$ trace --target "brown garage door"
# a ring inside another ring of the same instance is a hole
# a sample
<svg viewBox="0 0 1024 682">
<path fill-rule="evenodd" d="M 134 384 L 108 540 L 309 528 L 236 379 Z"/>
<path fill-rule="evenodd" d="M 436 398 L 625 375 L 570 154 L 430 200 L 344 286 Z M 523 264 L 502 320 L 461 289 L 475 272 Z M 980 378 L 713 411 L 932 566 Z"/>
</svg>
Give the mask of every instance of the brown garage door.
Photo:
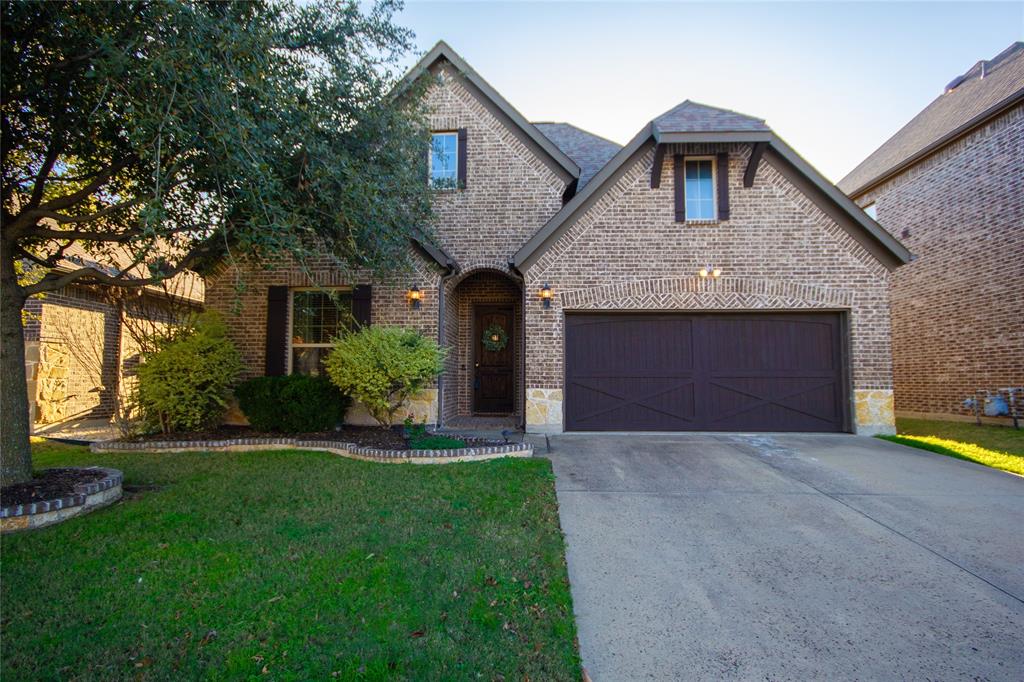
<svg viewBox="0 0 1024 682">
<path fill-rule="evenodd" d="M 604 314 L 567 314 L 565 342 L 566 388 L 565 405 L 566 429 L 579 431 L 638 430 L 665 431 L 844 431 L 846 419 L 841 324 L 839 313 L 697 314 Z"/>
</svg>

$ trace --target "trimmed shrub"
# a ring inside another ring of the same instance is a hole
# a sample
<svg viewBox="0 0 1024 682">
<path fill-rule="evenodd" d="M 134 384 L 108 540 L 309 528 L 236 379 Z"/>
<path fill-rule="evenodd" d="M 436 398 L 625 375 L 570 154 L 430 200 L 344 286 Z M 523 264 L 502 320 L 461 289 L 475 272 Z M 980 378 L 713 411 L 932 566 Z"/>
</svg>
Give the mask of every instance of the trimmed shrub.
<svg viewBox="0 0 1024 682">
<path fill-rule="evenodd" d="M 318 432 L 330 430 L 342 421 L 351 400 L 345 396 L 324 376 L 289 375 L 258 377 L 244 382 L 234 390 L 241 409 L 255 430 L 289 433 Z"/>
<path fill-rule="evenodd" d="M 165 433 L 197 430 L 218 424 L 229 404 L 232 389 L 242 368 L 241 358 L 235 347 L 227 337 L 224 323 L 216 313 L 206 312 L 197 317 L 195 324 L 168 338 L 157 342 L 155 350 L 144 354 L 143 361 L 138 368 L 138 401 L 147 430 L 159 430 Z"/>
<path fill-rule="evenodd" d="M 363 404 L 374 419 L 384 426 L 392 425 L 395 415 L 410 396 L 415 395 L 439 375 L 443 368 L 444 351 L 432 340 L 415 331 L 395 327 L 369 326 L 334 340 L 334 346 L 325 359 L 324 365 L 331 380 L 342 392 Z"/>
</svg>

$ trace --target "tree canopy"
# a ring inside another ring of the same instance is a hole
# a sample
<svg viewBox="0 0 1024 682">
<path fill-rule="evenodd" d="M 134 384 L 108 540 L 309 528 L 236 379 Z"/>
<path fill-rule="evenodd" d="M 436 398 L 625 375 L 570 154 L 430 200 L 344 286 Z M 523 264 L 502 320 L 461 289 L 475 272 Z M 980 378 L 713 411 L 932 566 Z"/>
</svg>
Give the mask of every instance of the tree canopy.
<svg viewBox="0 0 1024 682">
<path fill-rule="evenodd" d="M 367 10 L 355 2 L 316 2 L 300 5 L 284 1 L 192 2 L 163 0 L 148 2 L 4 2 L 0 7 L 4 37 L 0 48 L 2 135 L 2 234 L 0 240 L 2 305 L 21 308 L 25 297 L 79 282 L 140 288 L 223 258 L 333 256 L 338 267 L 383 272 L 405 261 L 409 237 L 429 220 L 429 197 L 421 166 L 428 139 L 416 98 L 392 98 L 398 61 L 411 47 L 411 33 L 392 23 L 398 2 L 383 0 Z M 4 383 L 14 365 L 14 318 L 4 314 Z M 17 281 L 16 262 L 30 262 L 39 272 L 33 279 Z M 9 384 L 3 390 L 8 406 L 15 397 Z"/>
</svg>

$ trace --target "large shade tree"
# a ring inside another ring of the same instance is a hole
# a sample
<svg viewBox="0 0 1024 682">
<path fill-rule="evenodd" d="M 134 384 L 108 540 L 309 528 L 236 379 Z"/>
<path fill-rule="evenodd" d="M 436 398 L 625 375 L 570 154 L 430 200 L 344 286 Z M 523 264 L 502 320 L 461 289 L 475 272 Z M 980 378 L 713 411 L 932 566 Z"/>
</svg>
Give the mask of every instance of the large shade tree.
<svg viewBox="0 0 1024 682">
<path fill-rule="evenodd" d="M 223 259 L 333 256 L 338 267 L 381 272 L 403 262 L 412 231 L 429 217 L 429 199 L 421 168 L 427 137 L 414 98 L 392 99 L 398 59 L 410 49 L 411 33 L 393 24 L 397 3 L 386 0 L 366 9 L 353 2 L 180 2 L 159 0 L 151 2 L 3 2 L 2 7 L 2 103 L 2 234 L 0 238 L 0 314 L 2 318 L 0 441 L 3 485 L 30 477 L 29 424 L 21 315 L 27 297 L 77 284 L 140 288 Z"/>
</svg>

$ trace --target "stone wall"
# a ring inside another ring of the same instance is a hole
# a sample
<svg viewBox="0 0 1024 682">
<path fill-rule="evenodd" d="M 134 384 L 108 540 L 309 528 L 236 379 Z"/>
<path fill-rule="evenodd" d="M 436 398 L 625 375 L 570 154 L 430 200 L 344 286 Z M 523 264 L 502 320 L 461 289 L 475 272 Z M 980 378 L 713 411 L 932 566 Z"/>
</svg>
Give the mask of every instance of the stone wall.
<svg viewBox="0 0 1024 682">
<path fill-rule="evenodd" d="M 897 270 L 892 280 L 892 316 L 896 411 L 909 416 L 970 415 L 961 402 L 978 390 L 1024 385 L 1024 174 L 1024 106 L 1017 107 L 855 199 L 862 207 L 875 203 L 878 222 L 911 249 L 917 260 Z"/>
</svg>

